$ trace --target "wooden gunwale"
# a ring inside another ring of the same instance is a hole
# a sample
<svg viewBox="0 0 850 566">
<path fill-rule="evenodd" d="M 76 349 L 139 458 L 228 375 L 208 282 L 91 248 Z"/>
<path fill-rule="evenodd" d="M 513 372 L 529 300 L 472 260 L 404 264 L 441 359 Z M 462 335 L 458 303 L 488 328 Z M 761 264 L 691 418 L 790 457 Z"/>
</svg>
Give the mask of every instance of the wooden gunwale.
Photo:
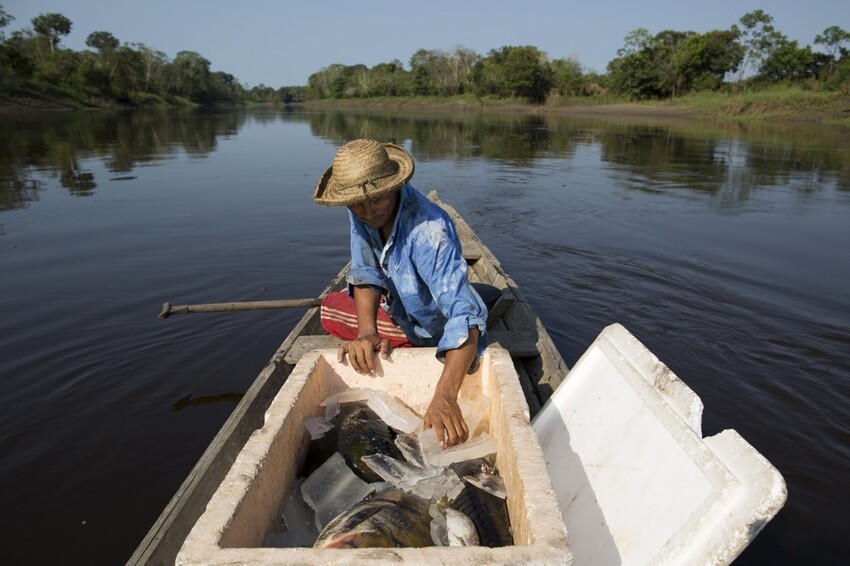
<svg viewBox="0 0 850 566">
<path fill-rule="evenodd" d="M 252 432 L 262 426 L 265 411 L 301 356 L 312 349 L 332 347 L 340 342 L 321 329 L 318 306 L 308 310 L 286 338 L 248 390 L 128 561 L 129 565 L 172 564 L 185 539 Z M 531 415 L 535 415 L 566 375 L 568 368 L 543 325 L 517 287 L 515 282 L 503 269 L 500 263 L 456 210 L 440 200 L 435 190 L 427 196 L 447 211 L 455 223 L 469 267 L 469 280 L 494 285 L 502 291 L 502 296 L 492 308 L 488 323 L 491 344 L 497 343 L 509 351 L 518 373 Z M 323 292 L 322 297 L 345 286 L 346 265 Z"/>
</svg>

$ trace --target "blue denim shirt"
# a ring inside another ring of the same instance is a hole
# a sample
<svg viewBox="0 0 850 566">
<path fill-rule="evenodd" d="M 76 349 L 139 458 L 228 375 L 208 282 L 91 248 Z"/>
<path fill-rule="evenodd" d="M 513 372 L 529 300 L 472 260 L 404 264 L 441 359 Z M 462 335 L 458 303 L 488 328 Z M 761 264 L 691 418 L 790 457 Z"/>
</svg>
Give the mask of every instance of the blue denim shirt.
<svg viewBox="0 0 850 566">
<path fill-rule="evenodd" d="M 385 299 L 383 306 L 415 346 L 437 346 L 437 357 L 443 359 L 446 350 L 456 349 L 468 340 L 468 329 L 476 325 L 480 331 L 477 354 L 481 356 L 487 344 L 486 331 L 487 308 L 468 280 L 466 264 L 454 224 L 446 212 L 423 196 L 408 183 L 399 190 L 400 203 L 391 233 L 386 243 L 382 243 L 380 230 L 369 228 L 349 211 L 351 231 L 351 267 L 347 277 L 350 294 L 354 285 L 370 285 L 380 290 Z"/>
</svg>

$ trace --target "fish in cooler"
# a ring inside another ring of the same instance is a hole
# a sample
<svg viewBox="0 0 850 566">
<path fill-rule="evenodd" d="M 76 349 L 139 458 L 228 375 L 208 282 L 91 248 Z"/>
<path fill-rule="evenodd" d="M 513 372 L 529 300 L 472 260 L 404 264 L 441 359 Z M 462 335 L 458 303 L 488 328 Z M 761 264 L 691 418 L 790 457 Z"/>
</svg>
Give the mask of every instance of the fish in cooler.
<svg viewBox="0 0 850 566">
<path fill-rule="evenodd" d="M 320 438 L 312 441 L 305 461 L 307 466 L 303 471 L 304 475 L 309 475 L 320 465 L 332 456 L 334 452 L 339 452 L 357 476 L 369 483 L 379 482 L 383 480 L 362 461 L 362 457 L 377 454 L 383 454 L 400 460 L 403 456 L 395 444 L 396 433 L 363 401 L 340 404 L 340 413 L 333 419 L 334 427 Z"/>
<path fill-rule="evenodd" d="M 314 548 L 356 548 L 423 547 L 432 545 L 430 526 L 429 502 L 423 499 L 396 488 L 389 488 L 358 503 L 339 515 L 325 527 L 314 544 Z"/>
<path fill-rule="evenodd" d="M 465 514 L 471 519 L 477 530 L 481 546 L 496 547 L 512 545 L 513 541 L 507 507 L 505 500 L 480 488 L 465 482 L 465 487 L 452 503 L 451 507 Z M 474 474 L 484 469 L 489 473 L 495 474 L 495 469 L 483 458 L 454 464 L 450 467 L 461 477 Z"/>
</svg>

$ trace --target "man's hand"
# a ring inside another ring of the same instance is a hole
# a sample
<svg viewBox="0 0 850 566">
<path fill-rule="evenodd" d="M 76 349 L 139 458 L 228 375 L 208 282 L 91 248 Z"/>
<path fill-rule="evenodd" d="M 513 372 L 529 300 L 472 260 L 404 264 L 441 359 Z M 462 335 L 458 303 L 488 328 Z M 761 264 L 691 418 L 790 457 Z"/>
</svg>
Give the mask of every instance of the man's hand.
<svg viewBox="0 0 850 566">
<path fill-rule="evenodd" d="M 457 397 L 467 371 L 475 357 L 480 333 L 477 327 L 471 327 L 469 331 L 469 337 L 460 347 L 446 351 L 443 371 L 436 385 L 434 395 L 423 419 L 425 429 L 434 428 L 439 444 L 443 447 L 453 446 L 466 441 L 469 436 L 469 431 L 457 402 Z"/>
<path fill-rule="evenodd" d="M 453 396 L 437 392 L 433 398 L 424 416 L 424 428 L 434 428 L 440 446 L 445 447 L 452 446 L 466 441 L 469 435 L 469 431 L 456 400 Z"/>
<path fill-rule="evenodd" d="M 388 340 L 384 338 L 380 338 L 377 334 L 368 334 L 359 336 L 355 340 L 345 343 L 338 351 L 338 361 L 343 362 L 347 353 L 352 368 L 360 374 L 375 375 L 375 370 L 374 353 L 378 351 L 382 359 L 387 359 L 391 351 L 391 347 Z"/>
</svg>

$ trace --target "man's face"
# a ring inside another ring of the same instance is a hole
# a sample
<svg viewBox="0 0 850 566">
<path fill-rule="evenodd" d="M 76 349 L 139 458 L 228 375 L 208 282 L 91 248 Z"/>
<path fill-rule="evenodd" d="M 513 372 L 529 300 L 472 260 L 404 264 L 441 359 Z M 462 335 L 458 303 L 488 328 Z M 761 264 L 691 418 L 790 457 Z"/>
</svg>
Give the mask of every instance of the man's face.
<svg viewBox="0 0 850 566">
<path fill-rule="evenodd" d="M 393 191 L 388 195 L 362 203 L 348 207 L 354 215 L 372 229 L 390 228 L 394 218 L 394 213 L 396 201 L 398 197 L 398 191 Z"/>
</svg>

